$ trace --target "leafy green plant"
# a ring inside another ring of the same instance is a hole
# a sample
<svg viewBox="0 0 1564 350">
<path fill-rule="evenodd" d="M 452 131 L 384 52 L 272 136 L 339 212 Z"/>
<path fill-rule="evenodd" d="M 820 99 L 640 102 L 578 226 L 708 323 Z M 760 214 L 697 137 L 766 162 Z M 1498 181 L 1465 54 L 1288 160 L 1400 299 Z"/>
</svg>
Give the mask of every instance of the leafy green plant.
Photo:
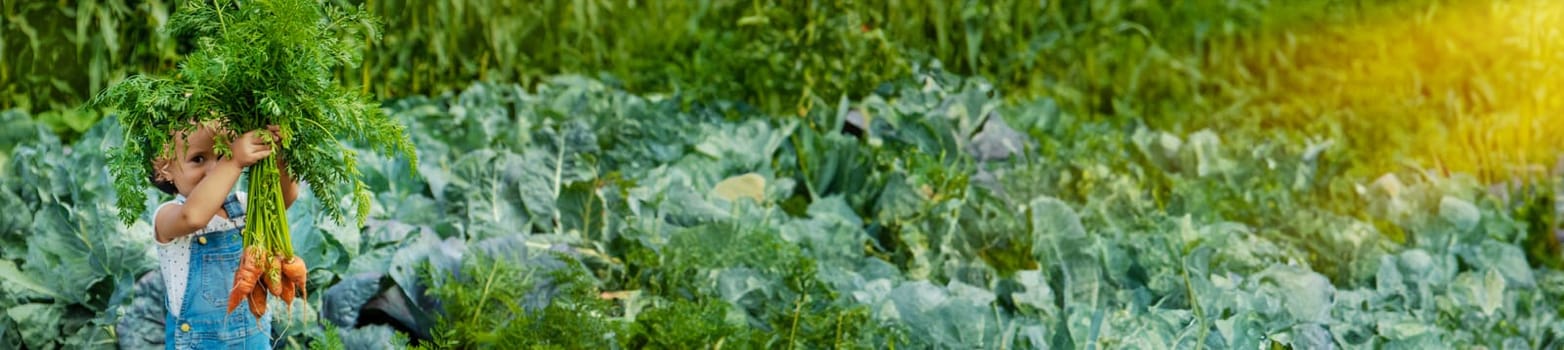
<svg viewBox="0 0 1564 350">
<path fill-rule="evenodd" d="M 603 348 L 617 342 L 616 334 L 623 334 L 623 324 L 611 319 L 613 311 L 607 301 L 598 298 L 597 290 L 581 266 L 567 258 L 559 258 L 566 264 L 555 269 L 531 267 L 536 265 L 478 255 L 465 258 L 459 275 L 429 276 L 444 281 L 429 292 L 442 300 L 443 311 L 433 334 L 430 348 Z M 529 299 L 542 299 L 542 305 L 529 308 Z M 550 286 L 537 289 L 540 284 Z"/>
<path fill-rule="evenodd" d="M 34 126 L 37 138 L 14 147 L 0 180 L 0 197 L 18 208 L 0 219 L 0 280 L 5 282 L 0 291 L 1 303 L 8 311 L 0 320 L 4 330 L 0 342 L 6 346 L 37 348 L 64 347 L 101 347 L 114 345 L 116 325 L 137 294 L 131 287 L 142 274 L 153 267 L 153 260 L 145 254 L 149 242 L 139 238 L 151 235 L 150 226 L 141 221 L 125 224 L 116 219 L 118 212 L 106 171 L 107 155 L 100 151 L 118 143 L 118 125 L 109 121 L 97 124 L 73 144 L 63 144 L 40 126 Z"/>
<path fill-rule="evenodd" d="M 1560 228 L 1557 213 L 1558 206 L 1555 188 L 1557 182 L 1543 182 L 1526 185 L 1513 190 L 1510 200 L 1514 218 L 1526 225 L 1525 245 L 1529 262 L 1535 266 L 1545 266 L 1556 269 L 1564 268 L 1564 248 L 1560 244 L 1557 232 Z"/>
</svg>

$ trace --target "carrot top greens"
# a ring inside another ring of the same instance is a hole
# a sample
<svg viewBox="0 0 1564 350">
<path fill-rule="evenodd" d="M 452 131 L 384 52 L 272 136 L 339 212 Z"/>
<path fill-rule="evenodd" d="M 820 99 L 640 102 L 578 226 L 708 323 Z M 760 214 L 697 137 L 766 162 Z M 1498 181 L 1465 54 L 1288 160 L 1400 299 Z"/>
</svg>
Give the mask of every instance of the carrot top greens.
<svg viewBox="0 0 1564 350">
<path fill-rule="evenodd" d="M 357 64 L 365 41 L 379 39 L 376 20 L 362 10 L 325 6 L 315 0 L 185 1 L 169 21 L 169 33 L 190 43 L 192 47 L 172 76 L 136 75 L 110 87 L 94 98 L 92 105 L 114 109 L 124 129 L 125 143 L 112 151 L 109 162 L 123 222 L 133 222 L 145 209 L 144 183 L 152 159 L 169 155 L 165 146 L 180 132 L 193 129 L 200 122 L 215 122 L 236 133 L 278 124 L 283 138 L 280 152 L 292 177 L 309 184 L 329 216 L 340 221 L 343 211 L 341 197 L 352 194 L 360 223 L 368 216 L 369 194 L 357 168 L 356 153 L 340 137 L 362 148 L 385 155 L 402 154 L 416 162 L 416 155 L 402 125 L 390 120 L 370 97 L 340 84 L 333 76 L 335 68 Z M 218 135 L 218 153 L 226 153 L 228 135 Z M 337 184 L 352 183 L 351 190 Z"/>
</svg>

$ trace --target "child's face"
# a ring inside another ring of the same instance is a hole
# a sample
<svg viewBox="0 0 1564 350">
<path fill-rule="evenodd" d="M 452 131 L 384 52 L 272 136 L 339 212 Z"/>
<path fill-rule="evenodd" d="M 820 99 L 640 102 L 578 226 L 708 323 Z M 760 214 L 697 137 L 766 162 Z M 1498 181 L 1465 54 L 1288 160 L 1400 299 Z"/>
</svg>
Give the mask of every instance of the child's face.
<svg viewBox="0 0 1564 350">
<path fill-rule="evenodd" d="M 217 164 L 217 156 L 214 151 L 214 130 L 209 127 L 199 127 L 185 137 L 184 133 L 174 135 L 171 145 L 172 149 L 168 158 L 160 159 L 154 163 L 154 168 L 160 179 L 172 182 L 180 194 L 188 197 L 190 193 L 205 176 L 207 171 Z"/>
</svg>

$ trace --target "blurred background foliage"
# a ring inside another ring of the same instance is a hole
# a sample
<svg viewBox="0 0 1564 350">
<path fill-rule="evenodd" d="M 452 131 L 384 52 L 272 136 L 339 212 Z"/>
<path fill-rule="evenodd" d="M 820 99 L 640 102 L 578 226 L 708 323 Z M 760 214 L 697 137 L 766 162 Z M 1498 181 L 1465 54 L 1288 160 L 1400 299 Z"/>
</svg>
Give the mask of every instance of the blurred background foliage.
<svg viewBox="0 0 1564 350">
<path fill-rule="evenodd" d="M 363 65 L 341 69 L 339 79 L 384 99 L 455 92 L 475 81 L 519 83 L 530 88 L 552 75 L 591 75 L 634 93 L 676 96 L 686 107 L 698 101 L 740 101 L 768 114 L 800 115 L 815 107 L 812 101 L 862 98 L 920 66 L 937 65 L 950 73 L 987 78 L 1011 102 L 1051 98 L 1067 113 L 1126 126 L 1141 125 L 1182 133 L 1214 127 L 1264 136 L 1278 131 L 1341 141 L 1356 161 L 1354 175 L 1372 176 L 1416 164 L 1475 174 L 1488 182 L 1542 177 L 1553 167 L 1564 142 L 1545 135 L 1564 128 L 1562 119 L 1545 117 L 1562 103 L 1546 94 L 1564 87 L 1553 68 L 1564 64 L 1556 23 L 1564 12 L 1556 2 L 1536 0 L 1469 2 L 1440 0 L 1172 1 L 1069 1 L 1003 0 L 990 1 L 708 0 L 676 1 L 588 0 L 486 1 L 327 0 L 344 6 L 364 6 L 384 21 L 384 40 L 371 43 Z M 158 31 L 179 0 L 5 1 L 0 22 L 0 109 L 21 108 L 69 142 L 100 118 L 100 112 L 75 109 L 92 93 L 129 74 L 166 72 L 177 58 L 176 43 Z"/>
<path fill-rule="evenodd" d="M 1050 95 L 1081 111 L 1113 115 L 1115 100 L 1154 93 L 1183 98 L 1182 84 L 1125 84 L 1159 75 L 1181 82 L 1200 68 L 1197 56 L 1208 55 L 1222 38 L 1254 37 L 1258 32 L 1246 30 L 1309 13 L 1330 13 L 1344 6 L 1332 1 L 1311 1 L 1282 18 L 1261 3 L 1202 0 L 1174 2 L 1074 1 L 735 1 L 731 0 L 651 1 L 536 0 L 532 1 L 453 0 L 431 1 L 373 0 L 330 0 L 346 6 L 363 6 L 382 17 L 385 37 L 369 49 L 364 65 L 339 72 L 344 83 L 364 86 L 381 98 L 438 94 L 459 89 L 477 80 L 535 85 L 545 77 L 565 73 L 600 76 L 636 93 L 673 93 L 687 102 L 721 99 L 744 101 L 770 113 L 792 112 L 809 107 L 810 97 L 863 96 L 893 79 L 907 75 L 912 66 L 938 60 L 948 72 L 988 78 L 1015 100 Z M 52 110 L 73 108 L 95 91 L 128 74 L 164 72 L 173 66 L 175 43 L 157 31 L 179 0 L 6 1 L 0 25 L 2 108 L 22 108 L 35 115 Z M 1183 72 L 1146 72 L 1148 60 L 1185 64 Z M 58 131 L 79 133 L 88 123 L 50 122 Z M 63 115 L 59 119 L 97 117 Z"/>
</svg>

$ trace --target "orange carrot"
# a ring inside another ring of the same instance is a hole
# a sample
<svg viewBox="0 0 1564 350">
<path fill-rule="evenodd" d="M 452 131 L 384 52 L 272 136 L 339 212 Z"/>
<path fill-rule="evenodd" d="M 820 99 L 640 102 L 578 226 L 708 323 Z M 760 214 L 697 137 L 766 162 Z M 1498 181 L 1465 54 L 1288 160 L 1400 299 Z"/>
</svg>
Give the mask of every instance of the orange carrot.
<svg viewBox="0 0 1564 350">
<path fill-rule="evenodd" d="M 257 286 L 252 291 L 249 300 L 250 310 L 253 316 L 259 319 L 265 314 L 267 307 L 267 291 L 261 286 Z"/>
<path fill-rule="evenodd" d="M 291 313 L 291 309 L 296 291 L 296 285 L 285 276 L 283 278 L 284 282 L 281 285 L 280 297 L 286 306 L 288 311 Z"/>
<path fill-rule="evenodd" d="M 291 304 L 292 297 L 293 292 L 297 292 L 302 294 L 307 300 L 307 291 L 306 287 L 307 279 L 307 267 L 303 259 L 294 256 L 283 259 L 278 267 L 288 283 L 283 284 L 287 287 L 283 299 Z"/>
<path fill-rule="evenodd" d="M 263 280 L 265 286 L 272 295 L 283 298 L 283 287 L 285 278 L 280 273 L 277 269 L 282 266 L 280 257 L 272 255 L 269 259 L 269 265 L 265 272 Z"/>
<path fill-rule="evenodd" d="M 257 288 L 257 281 L 260 277 L 261 273 L 261 262 L 259 261 L 263 255 L 259 248 L 251 247 L 246 249 L 241 254 L 240 264 L 235 273 L 233 285 L 232 289 L 230 293 L 227 312 L 231 313 L 247 296 L 251 295 L 253 290 Z"/>
</svg>

